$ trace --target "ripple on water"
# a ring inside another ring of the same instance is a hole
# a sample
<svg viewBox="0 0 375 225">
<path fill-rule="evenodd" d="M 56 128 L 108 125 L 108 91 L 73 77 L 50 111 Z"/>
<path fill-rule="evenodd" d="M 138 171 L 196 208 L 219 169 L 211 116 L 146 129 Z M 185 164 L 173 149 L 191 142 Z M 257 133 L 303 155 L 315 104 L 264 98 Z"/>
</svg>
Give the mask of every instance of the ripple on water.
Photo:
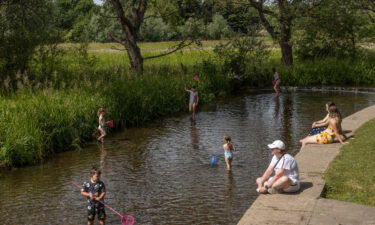
<svg viewBox="0 0 375 225">
<path fill-rule="evenodd" d="M 375 96 L 371 94 L 332 92 L 299 92 L 297 93 L 285 93 L 276 100 L 271 93 L 260 93 L 231 98 L 225 98 L 211 106 L 206 106 L 212 111 L 203 109 L 197 114 L 196 124 L 191 124 L 189 115 L 175 116 L 139 129 L 127 129 L 122 133 L 110 134 L 103 147 L 94 142 L 83 150 L 62 153 L 42 165 L 1 172 L 0 189 L 4 191 L 0 196 L 2 219 L 3 224 L 82 224 L 86 222 L 85 198 L 80 195 L 79 189 L 69 184 L 73 180 L 80 184 L 87 179 L 92 165 L 99 165 L 102 169 L 102 179 L 106 184 L 107 190 L 106 203 L 121 213 L 135 215 L 138 224 L 236 224 L 240 218 L 257 196 L 254 181 L 268 165 L 271 156 L 266 145 L 276 139 L 281 139 L 286 142 L 289 150 L 294 155 L 299 149 L 298 140 L 306 135 L 311 126 L 312 121 L 325 117 L 324 102 L 335 101 L 344 116 L 375 103 Z M 234 144 L 239 151 L 235 153 L 232 173 L 226 172 L 224 159 L 220 155 L 217 167 L 209 167 L 210 156 L 222 153 L 222 139 L 224 134 L 229 134 Z M 120 217 L 107 210 L 108 224 L 120 224 Z"/>
</svg>

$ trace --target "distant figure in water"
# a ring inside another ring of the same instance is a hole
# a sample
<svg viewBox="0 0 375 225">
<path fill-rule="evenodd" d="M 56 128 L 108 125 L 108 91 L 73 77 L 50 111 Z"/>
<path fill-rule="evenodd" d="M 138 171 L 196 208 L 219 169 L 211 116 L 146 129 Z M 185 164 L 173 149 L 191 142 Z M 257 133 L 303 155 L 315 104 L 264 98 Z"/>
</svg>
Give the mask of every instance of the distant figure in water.
<svg viewBox="0 0 375 225">
<path fill-rule="evenodd" d="M 341 126 L 341 122 L 342 120 L 341 115 L 337 109 L 336 105 L 331 105 L 328 109 L 328 113 L 329 115 L 327 121 L 323 123 L 321 123 L 321 126 L 327 126 L 327 128 L 322 132 L 318 134 L 312 136 L 308 136 L 303 139 L 300 140 L 301 144 L 302 144 L 301 149 L 308 144 L 327 144 L 332 143 L 336 138 L 341 144 L 345 144 L 349 143 L 344 141 L 340 134 Z"/>
<path fill-rule="evenodd" d="M 98 125 L 99 123 L 98 129 L 100 133 L 100 135 L 97 139 L 99 142 L 103 143 L 104 141 L 104 137 L 106 136 L 105 125 L 105 110 L 103 108 L 99 108 L 98 113 L 97 111 L 98 117 Z"/>
<path fill-rule="evenodd" d="M 106 190 L 105 185 L 100 179 L 101 172 L 98 168 L 94 167 L 91 169 L 90 176 L 90 180 L 86 182 L 83 183 L 81 191 L 81 194 L 87 198 L 88 225 L 93 225 L 94 223 L 95 215 L 97 215 L 100 225 L 105 225 L 105 221 L 106 217 L 105 208 L 103 204 L 98 201 L 104 201 L 104 197 L 106 193 Z"/>
<path fill-rule="evenodd" d="M 224 152 L 224 156 L 227 167 L 227 170 L 230 171 L 232 167 L 233 153 L 233 151 L 237 151 L 231 142 L 231 137 L 227 135 L 226 135 L 223 137 L 224 141 L 223 148 Z"/>
<path fill-rule="evenodd" d="M 274 79 L 272 82 L 273 88 L 275 90 L 276 94 L 276 96 L 280 96 L 281 95 L 280 90 L 280 86 L 279 88 L 281 81 L 279 74 L 276 70 L 275 68 L 272 68 Z"/>
<path fill-rule="evenodd" d="M 198 104 L 199 99 L 198 94 L 198 93 L 195 86 L 194 85 L 191 89 L 187 89 L 185 86 L 185 91 L 189 92 L 190 93 L 189 100 L 189 110 L 192 114 L 192 119 L 194 122 L 195 118 L 195 111 Z"/>
</svg>

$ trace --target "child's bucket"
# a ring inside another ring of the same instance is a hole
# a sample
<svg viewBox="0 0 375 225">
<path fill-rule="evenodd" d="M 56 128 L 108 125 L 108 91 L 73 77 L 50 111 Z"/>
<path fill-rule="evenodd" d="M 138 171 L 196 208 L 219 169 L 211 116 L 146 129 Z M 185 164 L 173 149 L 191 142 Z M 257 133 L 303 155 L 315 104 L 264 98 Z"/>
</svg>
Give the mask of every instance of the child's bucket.
<svg viewBox="0 0 375 225">
<path fill-rule="evenodd" d="M 213 155 L 210 160 L 210 166 L 212 167 L 217 165 L 217 163 L 218 159 L 216 155 Z"/>
</svg>

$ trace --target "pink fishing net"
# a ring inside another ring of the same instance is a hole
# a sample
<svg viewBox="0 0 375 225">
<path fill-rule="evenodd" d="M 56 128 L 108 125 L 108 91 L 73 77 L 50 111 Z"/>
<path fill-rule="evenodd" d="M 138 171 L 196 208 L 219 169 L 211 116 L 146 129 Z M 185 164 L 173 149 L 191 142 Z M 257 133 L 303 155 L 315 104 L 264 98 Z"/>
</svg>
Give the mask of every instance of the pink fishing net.
<svg viewBox="0 0 375 225">
<path fill-rule="evenodd" d="M 113 120 L 108 121 L 106 122 L 109 127 L 113 128 L 114 126 Z"/>
<path fill-rule="evenodd" d="M 130 215 L 124 215 L 126 216 L 121 216 L 121 221 L 122 225 L 133 225 L 135 221 L 134 217 Z"/>
</svg>

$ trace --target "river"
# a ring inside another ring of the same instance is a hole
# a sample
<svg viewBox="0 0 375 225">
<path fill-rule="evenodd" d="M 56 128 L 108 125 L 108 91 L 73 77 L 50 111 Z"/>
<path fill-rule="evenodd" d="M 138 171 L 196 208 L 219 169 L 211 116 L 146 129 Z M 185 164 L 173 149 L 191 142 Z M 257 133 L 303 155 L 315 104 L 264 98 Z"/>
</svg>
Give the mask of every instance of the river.
<svg viewBox="0 0 375 225">
<path fill-rule="evenodd" d="M 286 144 L 289 152 L 293 155 L 297 153 L 300 147 L 298 140 L 306 136 L 313 121 L 321 119 L 326 115 L 324 103 L 334 100 L 344 117 L 375 103 L 375 93 L 365 93 L 321 91 L 320 92 L 304 91 L 286 93 L 277 98 L 269 91 L 255 91 L 234 97 L 226 97 L 212 103 L 200 107 L 195 124 L 191 123 L 188 113 L 173 116 L 151 123 L 144 127 L 127 129 L 123 132 L 108 134 L 103 147 L 96 143 L 90 143 L 85 149 L 60 153 L 41 165 L 0 171 L 0 224 L 86 224 L 86 201 L 77 188 L 69 183 L 73 181 L 79 183 L 89 179 L 89 172 L 92 165 L 99 165 L 102 169 L 102 178 L 107 188 L 106 203 L 121 213 L 133 215 L 136 219 L 137 224 L 221 224 L 225 225 L 236 224 L 247 209 L 257 197 L 255 180 L 267 168 L 271 155 L 266 145 L 277 139 L 283 140 Z M 230 135 L 235 146 L 238 150 L 233 161 L 233 172 L 226 172 L 224 159 L 220 159 L 217 167 L 210 167 L 209 163 L 211 155 L 222 153 L 223 135 Z M 107 217 L 107 224 L 121 224 L 119 216 L 106 209 Z"/>
</svg>

